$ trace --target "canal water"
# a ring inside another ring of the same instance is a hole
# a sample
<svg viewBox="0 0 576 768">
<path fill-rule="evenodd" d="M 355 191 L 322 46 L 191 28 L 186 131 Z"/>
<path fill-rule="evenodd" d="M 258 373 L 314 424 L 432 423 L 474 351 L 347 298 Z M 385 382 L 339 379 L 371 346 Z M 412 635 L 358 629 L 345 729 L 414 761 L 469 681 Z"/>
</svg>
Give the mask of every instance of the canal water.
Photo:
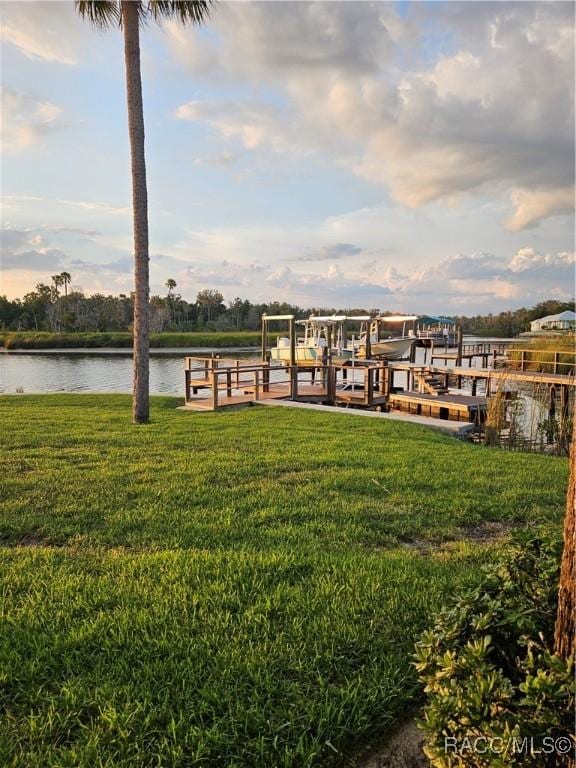
<svg viewBox="0 0 576 768">
<path fill-rule="evenodd" d="M 126 350 L 111 349 L 107 350 L 46 350 L 31 352 L 0 352 L 0 393 L 99 392 L 129 393 L 132 389 L 132 361 L 130 352 Z M 224 360 L 243 358 L 246 362 L 258 360 L 259 351 L 253 348 L 231 349 L 159 350 L 150 357 L 150 392 L 154 394 L 184 396 L 184 359 L 186 355 L 201 356 L 216 353 Z M 423 353 L 423 349 L 417 349 L 419 362 Z M 475 338 L 475 342 L 489 341 Z M 464 338 L 464 342 L 473 340 Z"/>
<path fill-rule="evenodd" d="M 0 352 L 0 394 L 20 393 L 84 392 L 101 393 L 105 392 L 128 393 L 132 391 L 132 356 L 123 350 L 95 351 L 82 350 L 65 352 L 55 350 L 50 352 L 16 353 Z M 154 394 L 184 396 L 184 360 L 186 353 L 200 356 L 211 354 L 206 350 L 196 350 L 189 352 L 179 350 L 175 352 L 153 354 L 150 358 L 150 392 Z M 255 350 L 228 350 L 222 349 L 217 352 L 222 357 L 252 357 L 256 354 Z"/>
</svg>

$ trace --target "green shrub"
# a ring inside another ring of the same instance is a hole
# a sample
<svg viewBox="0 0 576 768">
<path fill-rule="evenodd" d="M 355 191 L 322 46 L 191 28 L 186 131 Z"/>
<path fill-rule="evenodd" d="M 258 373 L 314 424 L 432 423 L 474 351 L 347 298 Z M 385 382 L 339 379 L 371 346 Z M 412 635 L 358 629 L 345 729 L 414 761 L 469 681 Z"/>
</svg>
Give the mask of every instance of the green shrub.
<svg viewBox="0 0 576 768">
<path fill-rule="evenodd" d="M 511 766 L 560 766 L 566 758 L 558 750 L 569 745 L 574 705 L 573 664 L 562 661 L 552 653 L 559 573 L 559 544 L 534 540 L 514 549 L 509 559 L 489 572 L 481 585 L 465 594 L 441 612 L 433 629 L 426 632 L 416 646 L 416 665 L 426 696 L 422 727 L 426 733 L 425 751 L 435 768 L 500 768 Z"/>
</svg>

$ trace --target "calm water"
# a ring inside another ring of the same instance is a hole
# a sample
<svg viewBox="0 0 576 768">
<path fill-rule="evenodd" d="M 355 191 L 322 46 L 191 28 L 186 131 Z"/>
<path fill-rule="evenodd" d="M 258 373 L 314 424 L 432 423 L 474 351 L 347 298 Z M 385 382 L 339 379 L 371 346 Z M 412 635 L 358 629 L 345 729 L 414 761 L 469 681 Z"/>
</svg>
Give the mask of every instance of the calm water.
<svg viewBox="0 0 576 768">
<path fill-rule="evenodd" d="M 0 353 L 0 393 L 88 392 L 110 392 L 129 393 L 132 388 L 132 355 L 115 353 L 107 354 L 79 353 L 64 354 L 56 352 L 49 354 L 20 354 Z M 150 357 L 150 393 L 184 396 L 184 353 L 180 352 L 176 354 L 165 354 Z M 236 351 L 234 357 L 245 356 Z M 223 357 L 227 350 L 220 350 Z M 246 354 L 253 355 L 254 351 Z"/>
<path fill-rule="evenodd" d="M 132 392 L 132 360 L 129 354 L 115 350 L 108 354 L 89 352 L 64 353 L 60 351 L 39 354 L 11 353 L 0 352 L 0 393 L 85 392 Z M 188 354 L 205 355 L 207 350 L 190 352 L 181 350 L 152 356 L 150 360 L 150 389 L 152 394 L 184 395 L 184 357 Z M 258 353 L 254 350 L 221 349 L 217 351 L 222 358 L 238 358 L 255 359 Z M 418 361 L 423 353 L 423 349 L 418 349 Z M 464 342 L 473 340 L 464 338 Z"/>
</svg>

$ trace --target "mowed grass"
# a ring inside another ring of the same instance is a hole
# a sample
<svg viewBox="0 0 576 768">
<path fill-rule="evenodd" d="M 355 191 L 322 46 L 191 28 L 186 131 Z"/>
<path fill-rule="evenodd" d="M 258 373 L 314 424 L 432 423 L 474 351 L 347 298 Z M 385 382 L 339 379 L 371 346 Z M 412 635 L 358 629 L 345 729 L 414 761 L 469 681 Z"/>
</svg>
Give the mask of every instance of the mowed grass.
<svg viewBox="0 0 576 768">
<path fill-rule="evenodd" d="M 176 399 L 154 398 L 151 425 L 132 427 L 129 398 L 121 396 L 60 395 L 0 397 L 1 514 L 0 764 L 16 766 L 255 766 L 259 768 L 345 765 L 360 746 L 388 730 L 409 708 L 417 688 L 410 662 L 414 641 L 450 593 L 478 578 L 481 565 L 493 556 L 499 545 L 469 540 L 491 522 L 520 527 L 545 524 L 560 529 L 568 463 L 558 458 L 507 453 L 461 443 L 424 427 L 357 417 L 267 408 L 210 414 L 176 412 Z"/>
</svg>

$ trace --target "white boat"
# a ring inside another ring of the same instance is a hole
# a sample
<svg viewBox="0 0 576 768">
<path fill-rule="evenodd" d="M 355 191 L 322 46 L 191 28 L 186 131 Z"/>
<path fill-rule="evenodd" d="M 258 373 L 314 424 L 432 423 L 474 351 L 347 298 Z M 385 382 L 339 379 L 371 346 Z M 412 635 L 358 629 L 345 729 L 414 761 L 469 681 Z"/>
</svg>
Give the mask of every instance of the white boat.
<svg viewBox="0 0 576 768">
<path fill-rule="evenodd" d="M 303 327 L 304 336 L 296 339 L 295 348 L 295 364 L 327 363 L 329 358 L 333 362 L 345 362 L 353 358 L 354 352 L 347 344 L 344 323 L 346 316 L 312 316 L 306 320 L 296 322 Z M 289 363 L 291 355 L 290 346 L 290 339 L 286 337 L 279 337 L 276 346 L 270 349 L 271 360 Z"/>
<path fill-rule="evenodd" d="M 414 337 L 410 336 L 398 337 L 371 342 L 369 352 L 367 356 L 366 342 L 360 342 L 358 346 L 356 356 L 360 359 L 364 359 L 368 356 L 370 359 L 393 360 L 397 360 L 405 358 L 409 355 L 411 346 L 414 342 Z"/>
<path fill-rule="evenodd" d="M 416 321 L 418 316 L 408 315 L 393 315 L 389 316 L 347 318 L 351 320 L 361 321 L 359 338 L 351 344 L 358 359 L 365 359 L 396 360 L 405 358 L 409 355 L 411 347 L 415 340 L 413 328 L 408 331 L 408 326 Z M 382 324 L 402 324 L 402 335 L 388 338 L 381 338 L 380 332 Z"/>
</svg>

